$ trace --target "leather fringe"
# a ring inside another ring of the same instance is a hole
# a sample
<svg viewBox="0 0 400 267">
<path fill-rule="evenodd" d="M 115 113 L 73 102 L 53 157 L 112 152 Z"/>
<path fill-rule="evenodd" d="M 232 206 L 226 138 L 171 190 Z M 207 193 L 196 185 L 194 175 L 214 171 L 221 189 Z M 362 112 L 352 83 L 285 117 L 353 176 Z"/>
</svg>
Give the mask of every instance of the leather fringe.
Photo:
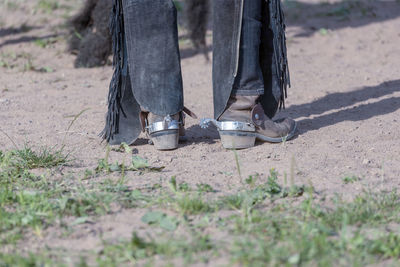
<svg viewBox="0 0 400 267">
<path fill-rule="evenodd" d="M 125 56 L 126 50 L 125 46 L 124 25 L 123 13 L 122 0 L 114 0 L 109 26 L 112 38 L 113 52 L 113 65 L 114 71 L 111 82 L 110 82 L 108 98 L 108 111 L 106 117 L 106 124 L 104 129 L 100 134 L 102 138 L 108 142 L 113 139 L 114 135 L 119 133 L 119 120 L 121 115 L 126 116 L 121 104 L 125 87 L 125 80 L 123 74 L 124 64 L 126 64 Z"/>
<path fill-rule="evenodd" d="M 114 71 L 112 79 L 110 83 L 108 98 L 108 111 L 106 117 L 106 126 L 100 134 L 101 137 L 108 142 L 113 139 L 114 135 L 119 133 L 119 120 L 121 115 L 126 116 L 121 104 L 125 88 L 126 80 L 123 75 L 124 64 L 126 64 L 125 56 L 126 50 L 125 44 L 124 27 L 122 0 L 113 0 L 113 5 L 110 22 L 110 32 L 112 37 L 113 51 L 113 65 Z M 286 39 L 285 32 L 286 28 L 284 15 L 281 0 L 265 0 L 269 2 L 270 22 L 270 27 L 274 36 L 273 42 L 276 73 L 278 77 L 281 93 L 281 97 L 279 101 L 279 108 L 285 108 L 285 99 L 287 96 L 287 88 L 291 86 L 290 81 L 290 77 L 287 56 Z M 202 5 L 207 5 L 206 2 Z"/>
<path fill-rule="evenodd" d="M 286 31 L 285 19 L 283 10 L 281 0 L 269 0 L 270 23 L 270 27 L 272 31 L 274 36 L 273 41 L 275 65 L 281 92 L 281 97 L 279 101 L 279 109 L 285 108 L 285 98 L 287 98 L 287 88 L 291 87 L 290 78 L 287 55 L 286 40 L 285 29 Z"/>
</svg>

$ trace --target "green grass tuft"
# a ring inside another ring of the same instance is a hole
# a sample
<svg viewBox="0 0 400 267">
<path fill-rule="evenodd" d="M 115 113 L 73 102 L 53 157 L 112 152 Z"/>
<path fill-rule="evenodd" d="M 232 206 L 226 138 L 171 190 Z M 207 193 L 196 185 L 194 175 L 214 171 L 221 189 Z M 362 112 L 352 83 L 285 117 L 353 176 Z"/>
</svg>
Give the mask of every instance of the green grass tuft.
<svg viewBox="0 0 400 267">
<path fill-rule="evenodd" d="M 53 0 L 39 0 L 39 1 L 37 4 L 37 9 L 42 10 L 42 11 L 47 13 L 51 13 L 61 7 L 59 1 Z"/>
</svg>

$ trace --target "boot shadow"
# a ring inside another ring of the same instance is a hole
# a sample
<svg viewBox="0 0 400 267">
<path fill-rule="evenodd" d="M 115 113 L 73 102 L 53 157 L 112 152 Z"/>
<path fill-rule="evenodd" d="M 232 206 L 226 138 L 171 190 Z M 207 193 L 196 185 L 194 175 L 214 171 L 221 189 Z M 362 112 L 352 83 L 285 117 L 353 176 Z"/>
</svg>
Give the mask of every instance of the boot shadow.
<svg viewBox="0 0 400 267">
<path fill-rule="evenodd" d="M 210 127 L 206 129 L 202 129 L 199 125 L 194 125 L 187 128 L 186 129 L 186 133 L 185 137 L 181 139 L 179 143 L 179 147 L 183 147 L 195 144 L 201 144 L 203 143 L 208 144 L 212 144 L 216 143 L 216 140 L 220 138 L 218 132 L 215 127 Z M 149 145 L 149 139 L 143 135 L 141 135 L 132 145 L 135 147 L 146 146 L 144 145 Z"/>
<path fill-rule="evenodd" d="M 292 105 L 276 117 L 283 117 L 288 116 L 298 121 L 298 129 L 297 134 L 302 134 L 337 124 L 346 121 L 352 121 L 354 122 L 367 120 L 373 117 L 384 115 L 395 112 L 400 109 L 400 97 L 394 95 L 390 97 L 387 96 L 400 92 L 400 80 L 387 81 L 374 86 L 365 86 L 352 91 L 332 93 L 308 103 L 297 105 Z M 379 98 L 381 98 L 377 101 L 370 101 Z"/>
<path fill-rule="evenodd" d="M 216 143 L 216 140 L 219 139 L 219 135 L 217 129 L 214 127 L 210 127 L 206 129 L 201 128 L 199 125 L 192 125 L 186 129 L 186 141 L 180 142 L 180 146 L 184 147 L 185 146 L 193 144 L 199 144 L 203 143 L 208 144 L 212 144 Z"/>
</svg>

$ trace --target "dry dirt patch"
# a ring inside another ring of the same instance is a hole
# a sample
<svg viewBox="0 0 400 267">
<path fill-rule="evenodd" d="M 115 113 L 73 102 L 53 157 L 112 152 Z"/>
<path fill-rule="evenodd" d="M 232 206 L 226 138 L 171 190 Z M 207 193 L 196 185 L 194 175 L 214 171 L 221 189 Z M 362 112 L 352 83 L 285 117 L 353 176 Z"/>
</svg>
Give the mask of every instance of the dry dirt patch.
<svg viewBox="0 0 400 267">
<path fill-rule="evenodd" d="M 399 154 L 400 77 L 399 73 L 400 51 L 400 5 L 398 1 L 303 1 L 287 1 L 289 60 L 293 86 L 290 90 L 286 109 L 279 116 L 290 115 L 298 121 L 299 131 L 296 139 L 277 145 L 260 143 L 254 148 L 235 153 L 222 149 L 216 130 L 200 130 L 197 120 L 187 119 L 188 140 L 175 151 L 159 152 L 147 143 L 144 136 L 136 142 L 132 152 L 148 161 L 151 166 L 165 166 L 161 172 L 126 172 L 123 184 L 130 189 L 168 188 L 172 176 L 194 188 L 199 184 L 209 184 L 219 196 L 233 194 L 245 187 L 245 178 L 259 176 L 259 181 L 265 182 L 272 168 L 278 171 L 278 184 L 313 185 L 316 199 L 340 194 L 347 200 L 366 190 L 379 191 L 397 189 L 400 171 Z M 65 53 L 66 43 L 65 18 L 73 13 L 80 1 L 12 1 L 2 0 L 0 15 L 0 151 L 14 150 L 14 143 L 21 147 L 26 143 L 34 147 L 62 147 L 73 159 L 72 163 L 45 174 L 50 179 L 70 181 L 74 185 L 79 184 L 88 170 L 93 171 L 106 153 L 105 144 L 101 144 L 98 135 L 103 126 L 108 85 L 112 72 L 111 66 L 92 69 L 74 69 L 73 64 L 74 57 Z M 121 237 L 130 238 L 133 232 L 141 230 L 143 225 L 139 222 L 145 207 L 138 209 L 111 206 L 110 214 L 92 218 L 76 227 L 71 234 L 56 226 L 45 229 L 42 236 L 29 229 L 20 244 L 29 244 L 28 249 L 39 250 L 47 246 L 67 251 L 82 246 L 89 250 L 99 251 L 102 247 L 102 237 L 115 241 Z M 212 117 L 211 64 L 201 55 L 185 57 L 182 62 L 186 105 L 201 117 Z M 110 151 L 109 162 L 129 162 L 131 157 L 121 152 Z M 101 183 L 109 178 L 115 182 L 121 178 L 117 172 L 110 176 L 103 174 L 89 179 Z M 80 111 L 84 111 L 69 129 L 69 124 Z M 213 226 L 205 229 L 214 235 Z M 225 236 L 220 230 L 216 236 Z M 241 171 L 239 176 L 237 160 Z M 222 255 L 230 254 L 225 250 Z M 297 259 L 294 253 L 292 261 Z"/>
</svg>

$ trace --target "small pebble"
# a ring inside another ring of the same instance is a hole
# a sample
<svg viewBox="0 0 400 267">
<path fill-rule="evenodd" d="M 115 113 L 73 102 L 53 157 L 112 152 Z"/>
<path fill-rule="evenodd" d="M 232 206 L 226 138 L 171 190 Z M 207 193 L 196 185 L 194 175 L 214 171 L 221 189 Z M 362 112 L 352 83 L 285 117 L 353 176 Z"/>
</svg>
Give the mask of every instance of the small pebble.
<svg viewBox="0 0 400 267">
<path fill-rule="evenodd" d="M 370 162 L 370 160 L 366 159 L 364 159 L 362 163 L 364 165 L 368 165 Z"/>
</svg>

